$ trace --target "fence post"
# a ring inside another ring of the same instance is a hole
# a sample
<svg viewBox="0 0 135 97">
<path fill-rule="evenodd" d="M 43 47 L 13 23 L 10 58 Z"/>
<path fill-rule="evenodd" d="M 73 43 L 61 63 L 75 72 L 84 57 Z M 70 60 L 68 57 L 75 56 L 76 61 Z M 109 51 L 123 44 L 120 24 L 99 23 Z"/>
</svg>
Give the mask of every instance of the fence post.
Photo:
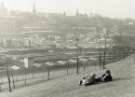
<svg viewBox="0 0 135 97">
<path fill-rule="evenodd" d="M 76 61 L 77 61 L 76 66 L 77 64 L 76 70 L 77 68 L 76 73 L 79 74 L 79 60 L 78 55 Z"/>
<path fill-rule="evenodd" d="M 24 68 L 25 72 L 25 88 L 27 85 L 27 70 L 28 69 Z"/>
<path fill-rule="evenodd" d="M 67 76 L 69 72 L 69 64 L 67 62 Z"/>
<path fill-rule="evenodd" d="M 102 56 L 100 52 L 99 54 L 99 67 L 101 67 L 102 63 Z"/>
<path fill-rule="evenodd" d="M 48 65 L 47 68 L 47 79 L 50 80 L 50 69 Z"/>
</svg>

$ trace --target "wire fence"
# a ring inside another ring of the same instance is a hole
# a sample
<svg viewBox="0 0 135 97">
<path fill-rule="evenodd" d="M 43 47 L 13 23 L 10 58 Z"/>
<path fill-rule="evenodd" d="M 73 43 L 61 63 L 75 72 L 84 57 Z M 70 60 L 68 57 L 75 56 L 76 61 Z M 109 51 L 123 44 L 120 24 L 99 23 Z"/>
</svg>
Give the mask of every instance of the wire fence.
<svg viewBox="0 0 135 97">
<path fill-rule="evenodd" d="M 130 52 L 120 52 L 115 54 L 111 54 L 107 53 L 105 55 L 102 51 L 102 53 L 96 53 L 94 56 L 94 54 L 91 56 L 86 56 L 86 55 L 82 57 L 73 58 L 66 60 L 65 59 L 63 60 L 59 58 L 57 60 L 53 60 L 52 58 L 52 62 L 56 61 L 55 62 L 55 64 L 57 63 L 57 65 L 55 65 L 52 63 L 49 63 L 50 62 L 50 58 L 49 60 L 48 65 L 45 65 L 46 60 L 41 62 L 43 63 L 42 66 L 36 63 L 37 65 L 38 66 L 34 66 L 32 63 L 29 68 L 23 68 L 19 70 L 7 69 L 3 69 L 6 71 L 2 71 L 0 74 L 1 78 L 0 79 L 0 91 L 4 91 L 9 90 L 11 93 L 13 89 L 15 89 L 28 86 L 39 83 L 44 82 L 46 81 L 55 79 L 63 76 L 67 76 L 73 74 L 78 74 L 87 70 L 89 70 L 88 68 L 94 67 L 98 67 L 101 69 L 105 69 L 106 65 L 110 63 L 118 61 L 126 57 L 132 53 Z M 48 66 L 49 64 L 51 65 L 49 66 Z"/>
</svg>

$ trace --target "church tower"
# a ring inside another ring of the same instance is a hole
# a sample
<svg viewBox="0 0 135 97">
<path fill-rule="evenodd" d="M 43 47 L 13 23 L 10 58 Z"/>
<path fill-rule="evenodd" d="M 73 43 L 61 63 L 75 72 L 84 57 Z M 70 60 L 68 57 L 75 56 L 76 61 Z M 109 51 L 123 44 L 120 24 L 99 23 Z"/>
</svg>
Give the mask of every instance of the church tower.
<svg viewBox="0 0 135 97">
<path fill-rule="evenodd" d="M 7 15 L 8 12 L 4 2 L 1 2 L 0 7 L 0 16 L 4 16 Z"/>
<path fill-rule="evenodd" d="M 79 10 L 76 10 L 76 16 L 80 16 Z"/>
<path fill-rule="evenodd" d="M 32 11 L 35 15 L 37 11 L 36 10 L 36 4 L 34 2 Z"/>
</svg>

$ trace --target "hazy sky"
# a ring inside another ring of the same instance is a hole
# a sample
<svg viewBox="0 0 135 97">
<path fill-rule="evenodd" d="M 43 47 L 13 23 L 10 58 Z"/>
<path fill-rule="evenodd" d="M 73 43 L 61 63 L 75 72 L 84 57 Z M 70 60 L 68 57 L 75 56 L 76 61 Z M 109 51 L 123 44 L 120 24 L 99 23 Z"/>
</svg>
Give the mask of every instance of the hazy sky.
<svg viewBox="0 0 135 97">
<path fill-rule="evenodd" d="M 77 9 L 81 12 L 85 12 L 89 13 L 91 12 L 100 14 L 104 16 L 123 18 L 124 17 L 131 17 L 135 18 L 135 0 L 0 0 L 1 3 L 3 1 L 8 9 L 10 10 L 14 10 L 31 11 L 32 9 L 32 7 L 35 2 L 37 10 L 37 11 L 42 12 L 64 12 L 64 11 L 68 13 L 69 14 L 73 14 L 75 13 Z"/>
</svg>

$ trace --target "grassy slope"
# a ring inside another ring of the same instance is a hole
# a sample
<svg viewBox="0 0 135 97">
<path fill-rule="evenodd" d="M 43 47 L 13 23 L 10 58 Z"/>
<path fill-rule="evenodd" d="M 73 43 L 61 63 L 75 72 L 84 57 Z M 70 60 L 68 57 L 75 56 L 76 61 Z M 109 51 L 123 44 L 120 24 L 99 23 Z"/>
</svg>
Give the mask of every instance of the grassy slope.
<svg viewBox="0 0 135 97">
<path fill-rule="evenodd" d="M 135 62 L 133 58 L 133 56 L 131 56 L 127 58 L 126 59 L 119 62 L 108 65 L 107 68 L 109 68 L 113 71 L 112 72 L 114 79 L 114 81 L 112 82 L 99 84 L 86 87 L 81 86 L 78 86 L 78 83 L 81 77 L 85 75 L 90 74 L 90 72 L 97 70 L 93 68 L 88 69 L 87 72 L 83 73 L 82 73 L 79 75 L 71 75 L 63 77 L 49 81 L 43 83 L 28 87 L 19 89 L 14 91 L 11 93 L 5 92 L 0 94 L 0 97 L 134 97 L 134 91 L 133 91 L 135 88 L 134 86 L 135 82 L 135 76 L 133 75 L 135 72 L 135 68 L 134 64 Z"/>
</svg>

